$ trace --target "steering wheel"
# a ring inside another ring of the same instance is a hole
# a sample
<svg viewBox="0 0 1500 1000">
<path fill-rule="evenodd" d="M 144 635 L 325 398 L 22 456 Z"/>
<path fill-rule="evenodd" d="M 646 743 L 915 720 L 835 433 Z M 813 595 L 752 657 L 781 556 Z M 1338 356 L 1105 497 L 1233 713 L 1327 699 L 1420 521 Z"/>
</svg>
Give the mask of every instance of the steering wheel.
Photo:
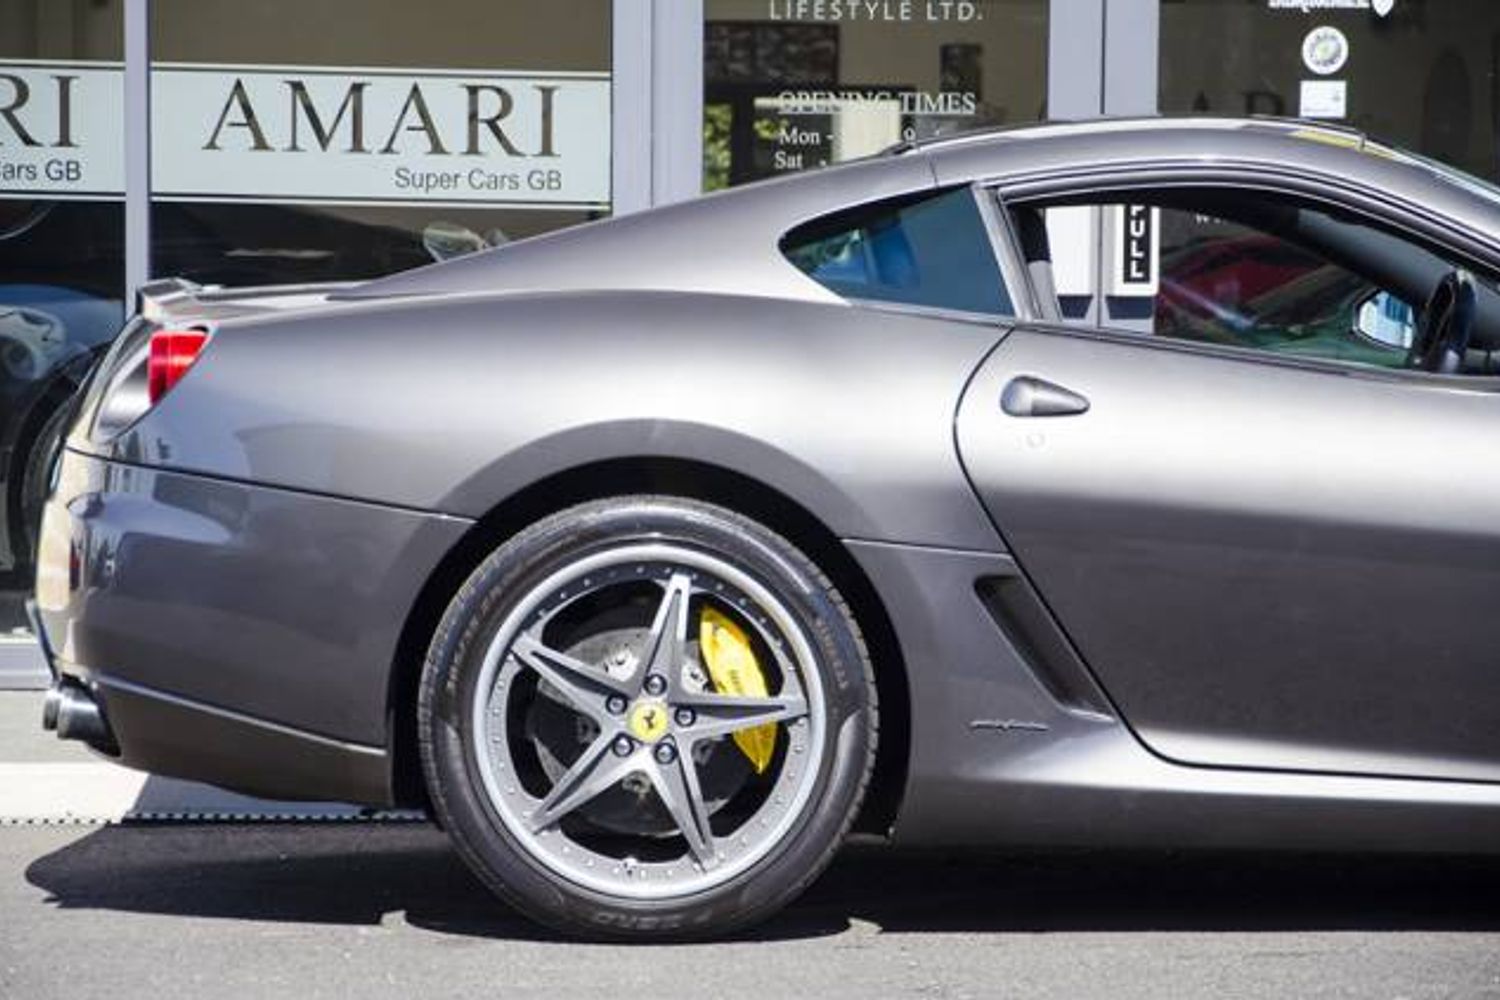
<svg viewBox="0 0 1500 1000">
<path fill-rule="evenodd" d="M 1454 269 L 1443 275 L 1421 312 L 1406 361 L 1407 367 L 1433 373 L 1454 374 L 1459 372 L 1472 334 L 1476 309 L 1476 295 L 1472 275 L 1461 269 Z"/>
</svg>

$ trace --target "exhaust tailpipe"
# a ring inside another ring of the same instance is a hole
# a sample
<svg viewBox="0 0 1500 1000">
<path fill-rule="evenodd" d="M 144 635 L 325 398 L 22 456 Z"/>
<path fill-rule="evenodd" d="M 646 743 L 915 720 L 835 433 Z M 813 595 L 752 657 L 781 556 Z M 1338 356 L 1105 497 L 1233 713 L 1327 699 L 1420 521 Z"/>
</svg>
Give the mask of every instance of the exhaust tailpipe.
<svg viewBox="0 0 1500 1000">
<path fill-rule="evenodd" d="M 43 729 L 56 732 L 59 739 L 81 741 L 96 750 L 109 755 L 119 755 L 118 744 L 100 705 L 90 692 L 74 680 L 63 678 L 54 682 L 45 697 L 43 708 Z"/>
</svg>

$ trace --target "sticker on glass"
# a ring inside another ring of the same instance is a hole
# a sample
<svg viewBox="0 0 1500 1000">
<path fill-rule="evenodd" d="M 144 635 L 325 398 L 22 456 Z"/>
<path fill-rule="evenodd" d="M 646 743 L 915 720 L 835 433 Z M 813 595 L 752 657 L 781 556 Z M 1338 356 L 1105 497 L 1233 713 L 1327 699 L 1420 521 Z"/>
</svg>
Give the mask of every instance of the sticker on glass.
<svg viewBox="0 0 1500 1000">
<path fill-rule="evenodd" d="M 1341 80 L 1306 80 L 1301 82 L 1300 94 L 1299 117 L 1311 119 L 1344 119 L 1347 115 L 1347 83 Z"/>
<path fill-rule="evenodd" d="M 1346 64 L 1349 54 L 1348 40 L 1342 31 L 1332 26 L 1324 25 L 1314 29 L 1305 37 L 1302 47 L 1302 55 L 1304 63 L 1311 72 L 1324 76 L 1338 72 Z"/>
</svg>

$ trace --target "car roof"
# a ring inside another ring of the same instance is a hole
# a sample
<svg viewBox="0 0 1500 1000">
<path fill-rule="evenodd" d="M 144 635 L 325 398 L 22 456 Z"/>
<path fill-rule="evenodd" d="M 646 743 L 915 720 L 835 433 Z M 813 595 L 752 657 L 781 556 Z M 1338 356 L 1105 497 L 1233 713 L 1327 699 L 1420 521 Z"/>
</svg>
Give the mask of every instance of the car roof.
<svg viewBox="0 0 1500 1000">
<path fill-rule="evenodd" d="M 1355 127 L 1309 118 L 1288 118 L 1275 115 L 1251 115 L 1247 117 L 1201 114 L 1155 114 L 1100 118 L 1056 118 L 965 130 L 893 145 L 890 153 L 918 150 L 932 150 L 1010 139 L 1014 141 L 1029 141 L 1070 135 L 1112 133 L 1136 133 L 1140 135 L 1189 129 L 1199 132 L 1248 132 L 1266 135 L 1287 135 L 1315 130 L 1330 135 L 1363 141 L 1369 137 Z"/>
<path fill-rule="evenodd" d="M 1221 131 L 1268 135 L 1302 135 L 1315 132 L 1344 143 L 1358 144 L 1369 140 L 1365 133 L 1351 127 L 1317 120 L 1267 116 L 1234 117 L 1195 115 L 1128 116 L 1084 119 L 1056 119 L 981 128 L 900 143 L 885 151 L 892 156 L 919 151 L 926 152 L 1003 141 L 1028 141 L 1080 135 L 1123 134 L 1146 136 L 1190 130 L 1201 138 L 1203 134 Z"/>
<path fill-rule="evenodd" d="M 1359 174 L 1382 163 L 1399 163 L 1411 173 L 1412 161 L 1351 128 L 1300 119 L 1172 116 L 1144 118 L 1108 118 L 1071 122 L 1049 122 L 982 130 L 925 140 L 891 149 L 891 156 L 921 156 L 933 162 L 941 184 L 944 178 L 975 180 L 1026 173 L 1060 161 L 1075 165 L 1132 165 L 1168 160 L 1197 164 L 1216 161 L 1255 162 Z M 1418 173 L 1431 174 L 1430 167 Z"/>
</svg>

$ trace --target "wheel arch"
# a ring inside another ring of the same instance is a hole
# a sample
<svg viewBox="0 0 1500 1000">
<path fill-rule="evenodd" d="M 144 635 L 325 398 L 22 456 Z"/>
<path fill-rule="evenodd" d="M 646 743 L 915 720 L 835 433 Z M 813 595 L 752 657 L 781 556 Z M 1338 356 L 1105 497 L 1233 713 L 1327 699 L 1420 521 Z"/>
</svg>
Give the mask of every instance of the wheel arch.
<svg viewBox="0 0 1500 1000">
<path fill-rule="evenodd" d="M 890 616 L 872 580 L 823 521 L 802 504 L 771 486 L 728 468 L 693 459 L 641 456 L 596 461 L 556 472 L 521 489 L 486 511 L 429 575 L 403 625 L 391 670 L 386 704 L 394 799 L 401 805 L 426 805 L 426 794 L 418 749 L 416 702 L 427 646 L 452 595 L 489 552 L 521 529 L 554 512 L 584 502 L 613 496 L 645 493 L 683 497 L 717 504 L 756 520 L 787 538 L 823 569 L 848 603 L 862 629 L 875 671 L 880 715 L 880 737 L 874 774 L 854 830 L 883 835 L 894 825 L 905 787 L 910 747 L 910 699 L 907 669 Z"/>
</svg>

